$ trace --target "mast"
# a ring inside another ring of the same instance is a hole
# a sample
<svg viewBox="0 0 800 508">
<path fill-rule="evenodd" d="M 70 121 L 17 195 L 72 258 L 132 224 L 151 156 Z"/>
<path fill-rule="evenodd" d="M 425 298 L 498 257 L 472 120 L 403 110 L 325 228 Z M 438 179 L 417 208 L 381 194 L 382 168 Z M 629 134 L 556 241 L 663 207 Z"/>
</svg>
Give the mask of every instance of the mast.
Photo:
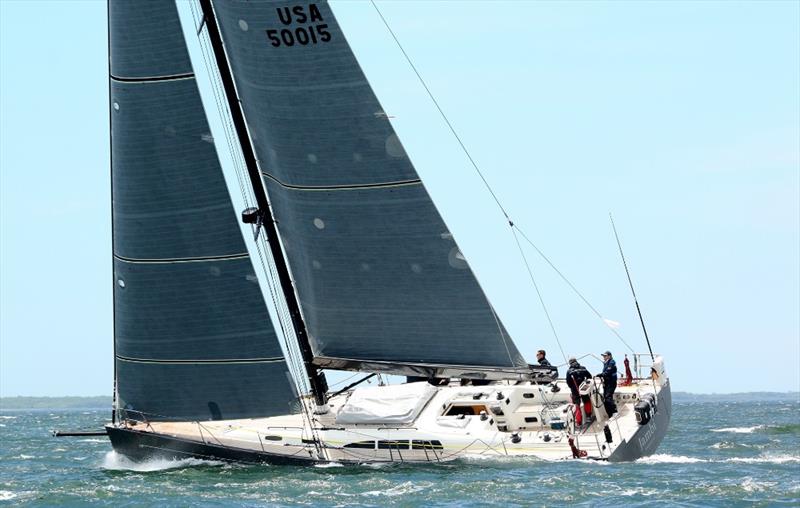
<svg viewBox="0 0 800 508">
<path fill-rule="evenodd" d="M 203 16 L 225 93 L 226 98 L 242 151 L 248 175 L 252 185 L 258 207 L 257 224 L 264 227 L 267 241 L 279 278 L 279 282 L 289 311 L 307 375 L 309 380 L 312 393 L 318 406 L 324 406 L 327 402 L 327 383 L 321 370 L 313 364 L 313 354 L 308 338 L 308 334 L 302 316 L 289 269 L 279 242 L 277 228 L 260 174 L 254 148 L 250 140 L 244 115 L 240 105 L 231 70 L 226 56 L 223 42 L 211 0 L 200 0 Z"/>
<path fill-rule="evenodd" d="M 116 424 L 117 394 L 117 380 L 116 321 L 113 317 L 116 312 L 116 301 L 115 294 L 117 286 L 114 280 L 115 267 L 114 266 L 114 231 L 113 208 L 113 154 L 112 127 L 112 105 L 111 78 L 112 74 L 111 61 L 111 31 L 110 16 L 110 0 L 106 1 L 107 37 L 107 47 L 108 69 L 109 78 L 107 87 L 108 95 L 108 122 L 109 144 L 109 172 L 111 212 L 111 272 L 112 294 L 112 335 L 113 339 L 112 343 L 113 351 L 113 388 L 111 418 L 112 424 Z"/>
</svg>

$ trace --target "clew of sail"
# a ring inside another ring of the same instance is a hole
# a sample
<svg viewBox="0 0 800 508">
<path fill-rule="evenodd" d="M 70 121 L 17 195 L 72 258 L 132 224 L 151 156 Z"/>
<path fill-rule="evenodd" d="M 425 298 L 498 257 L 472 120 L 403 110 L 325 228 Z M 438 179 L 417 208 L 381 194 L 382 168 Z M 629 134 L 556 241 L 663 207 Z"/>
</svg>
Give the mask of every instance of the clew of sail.
<svg viewBox="0 0 800 508">
<path fill-rule="evenodd" d="M 213 3 L 239 95 L 290 267 L 317 365 L 330 368 L 377 371 L 426 376 L 502 377 L 527 371 L 527 365 L 479 285 L 468 264 L 430 198 L 352 52 L 327 2 L 247 1 L 233 0 Z"/>
<path fill-rule="evenodd" d="M 296 394 L 235 217 L 207 123 L 182 33 L 174 2 L 109 1 L 109 25 L 114 274 L 116 403 L 121 417 L 144 418 L 148 420 L 200 420 L 257 417 L 290 413 Z"/>
</svg>

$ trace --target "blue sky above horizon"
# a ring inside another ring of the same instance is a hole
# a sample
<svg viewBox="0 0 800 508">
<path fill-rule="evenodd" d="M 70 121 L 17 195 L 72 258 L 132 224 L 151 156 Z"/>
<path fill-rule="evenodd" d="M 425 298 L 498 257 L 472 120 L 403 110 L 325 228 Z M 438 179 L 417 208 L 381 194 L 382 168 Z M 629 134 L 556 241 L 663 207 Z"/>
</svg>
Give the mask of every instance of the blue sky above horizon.
<svg viewBox="0 0 800 508">
<path fill-rule="evenodd" d="M 379 6 L 513 219 L 605 317 L 621 323 L 619 332 L 640 351 L 646 350 L 608 219 L 613 211 L 655 350 L 663 354 L 675 390 L 694 392 L 788 391 L 800 389 L 800 2 L 443 2 L 379 1 Z M 0 395 L 92 395 L 112 393 L 112 305 L 105 1 L 0 1 Z M 497 311 L 529 362 L 541 347 L 556 361 L 561 356 L 503 217 L 440 118 L 369 2 L 340 0 L 331 4 L 367 75 L 422 178 Z M 566 353 L 579 355 L 611 349 L 620 360 L 626 349 L 533 251 L 525 250 Z"/>
</svg>

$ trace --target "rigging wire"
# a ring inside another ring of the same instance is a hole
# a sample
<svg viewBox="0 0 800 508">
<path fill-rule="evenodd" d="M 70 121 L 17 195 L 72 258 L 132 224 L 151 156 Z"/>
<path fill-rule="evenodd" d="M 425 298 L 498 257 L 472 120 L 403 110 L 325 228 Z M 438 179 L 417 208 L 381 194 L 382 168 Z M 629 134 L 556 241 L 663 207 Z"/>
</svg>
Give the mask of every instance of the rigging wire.
<svg viewBox="0 0 800 508">
<path fill-rule="evenodd" d="M 512 234 L 519 250 L 526 268 L 541 304 L 543 310 L 565 362 L 567 362 L 567 356 L 564 351 L 552 320 L 540 290 L 536 282 L 531 268 L 524 253 L 524 251 L 514 228 L 511 228 Z"/>
<path fill-rule="evenodd" d="M 378 7 L 374 0 L 369 0 L 376 11 L 407 61 L 425 90 L 447 125 L 460 146 L 496 203 L 506 218 L 511 222 L 510 218 L 508 214 L 481 171 L 447 117 L 409 56 L 404 49 L 399 40 Z"/>
<path fill-rule="evenodd" d="M 615 329 L 610 327 L 606 322 L 602 315 L 588 300 L 574 285 L 526 235 L 517 225 L 515 227 L 525 241 L 529 243 L 536 251 L 572 290 L 605 325 L 631 352 L 635 353 L 634 350 Z"/>
<path fill-rule="evenodd" d="M 370 0 L 370 2 L 421 84 L 442 118 L 491 196 L 506 219 L 512 231 L 516 230 L 556 272 L 580 298 L 603 322 L 608 329 L 632 352 L 634 351 L 618 332 L 607 324 L 602 316 L 577 289 L 555 266 L 513 221 L 474 159 L 456 131 L 449 119 L 434 96 L 430 89 L 380 10 L 374 0 Z M 520 251 L 534 286 L 543 306 L 542 296 L 535 281 L 524 255 L 520 246 Z M 548 313 L 548 320 L 558 343 L 561 349 L 561 345 Z"/>
</svg>

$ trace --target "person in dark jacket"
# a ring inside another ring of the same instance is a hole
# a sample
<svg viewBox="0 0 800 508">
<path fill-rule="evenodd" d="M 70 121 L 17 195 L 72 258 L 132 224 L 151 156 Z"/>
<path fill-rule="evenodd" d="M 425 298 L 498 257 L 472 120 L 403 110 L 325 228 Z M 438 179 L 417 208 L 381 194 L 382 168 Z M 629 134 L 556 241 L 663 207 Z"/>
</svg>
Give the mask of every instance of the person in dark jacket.
<svg viewBox="0 0 800 508">
<path fill-rule="evenodd" d="M 617 386 L 617 370 L 615 362 L 610 351 L 607 351 L 602 354 L 603 363 L 603 371 L 598 376 L 603 380 L 603 387 L 604 407 L 608 416 L 610 417 L 617 412 L 617 408 L 613 396 Z"/>
<path fill-rule="evenodd" d="M 579 363 L 576 358 L 572 357 L 569 360 L 569 367 L 566 374 L 566 381 L 572 396 L 572 401 L 575 407 L 575 422 L 577 426 L 581 426 L 583 422 L 583 413 L 585 412 L 587 425 L 593 420 L 591 400 L 589 394 L 581 395 L 579 392 L 580 385 L 586 380 L 592 377 L 588 370 Z M 581 411 L 581 402 L 583 402 L 583 411 Z"/>
<path fill-rule="evenodd" d="M 551 367 L 550 377 L 554 387 L 554 391 L 558 391 L 557 387 L 554 383 L 558 377 L 558 370 L 552 366 L 550 362 L 546 358 L 546 350 L 537 350 L 536 356 L 539 366 L 547 367 Z"/>
<path fill-rule="evenodd" d="M 538 350 L 536 354 L 537 362 L 538 360 L 539 365 L 544 366 L 551 366 L 551 364 L 546 358 L 546 354 L 545 350 Z"/>
</svg>

